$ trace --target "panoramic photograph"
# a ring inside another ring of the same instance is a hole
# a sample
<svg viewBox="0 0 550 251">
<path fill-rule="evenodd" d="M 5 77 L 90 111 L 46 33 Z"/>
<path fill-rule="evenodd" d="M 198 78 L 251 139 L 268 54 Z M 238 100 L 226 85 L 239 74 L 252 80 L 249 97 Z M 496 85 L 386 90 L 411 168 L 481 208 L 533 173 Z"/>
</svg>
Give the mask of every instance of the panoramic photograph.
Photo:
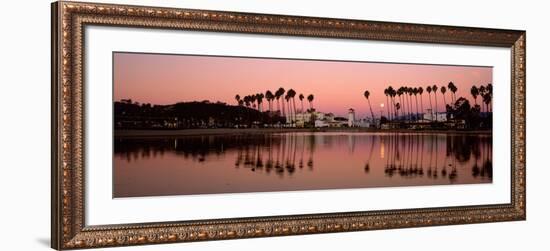
<svg viewBox="0 0 550 251">
<path fill-rule="evenodd" d="M 493 68 L 488 66 L 469 66 L 271 58 L 113 52 L 113 109 L 114 113 L 113 198 L 154 196 L 293 191 L 390 187 L 492 184 L 492 112 Z"/>
</svg>

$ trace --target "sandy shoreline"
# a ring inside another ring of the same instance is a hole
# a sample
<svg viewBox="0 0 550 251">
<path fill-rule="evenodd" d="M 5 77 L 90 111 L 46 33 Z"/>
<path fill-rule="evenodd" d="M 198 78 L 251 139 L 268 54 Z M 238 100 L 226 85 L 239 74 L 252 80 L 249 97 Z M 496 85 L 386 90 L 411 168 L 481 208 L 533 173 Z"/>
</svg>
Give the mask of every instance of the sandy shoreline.
<svg viewBox="0 0 550 251">
<path fill-rule="evenodd" d="M 114 136 L 118 138 L 147 137 L 168 137 L 191 136 L 216 135 L 239 134 L 256 134 L 277 133 L 300 132 L 371 132 L 375 133 L 379 132 L 384 133 L 416 133 L 431 134 L 435 133 L 442 134 L 491 134 L 493 131 L 485 130 L 466 131 L 446 130 L 406 130 L 402 129 L 396 130 L 386 130 L 362 128 L 315 128 L 317 129 L 309 128 L 253 128 L 243 129 L 221 128 L 216 129 L 195 129 L 173 130 L 114 130 Z"/>
</svg>

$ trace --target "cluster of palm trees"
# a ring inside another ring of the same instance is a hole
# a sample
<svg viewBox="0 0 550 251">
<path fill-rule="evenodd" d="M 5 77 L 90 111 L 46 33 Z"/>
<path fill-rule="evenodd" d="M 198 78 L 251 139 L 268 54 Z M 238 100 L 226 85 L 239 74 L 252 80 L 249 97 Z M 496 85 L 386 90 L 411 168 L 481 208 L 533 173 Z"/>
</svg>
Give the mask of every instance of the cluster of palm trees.
<svg viewBox="0 0 550 251">
<path fill-rule="evenodd" d="M 384 90 L 384 94 L 386 97 L 386 103 L 387 119 L 391 121 L 404 119 L 408 121 L 412 121 L 420 119 L 424 113 L 423 102 L 424 87 L 416 87 L 402 86 L 395 90 L 391 85 Z M 447 86 L 441 86 L 441 89 L 436 85 L 427 86 L 425 90 L 428 94 L 429 101 L 430 105 L 431 117 L 437 121 L 437 116 L 433 115 L 438 113 L 437 106 L 437 93 L 438 89 L 440 92 L 446 107 L 447 107 L 447 100 L 445 95 L 449 89 L 450 93 L 450 100 L 453 105 L 456 101 L 456 93 L 458 89 L 453 82 L 449 82 Z M 367 99 L 369 106 L 371 118 L 374 122 L 374 114 L 369 99 L 370 93 L 367 89 L 364 93 L 364 97 Z M 432 102 L 432 91 L 433 93 L 434 105 Z"/>
<path fill-rule="evenodd" d="M 265 93 L 260 93 L 248 95 L 242 97 L 238 94 L 234 96 L 239 106 L 245 106 L 249 108 L 257 109 L 259 112 L 263 112 L 263 100 L 266 99 L 268 103 L 268 114 L 291 118 L 292 121 L 296 121 L 296 115 L 298 112 L 295 99 L 297 93 L 294 89 L 285 90 L 282 86 L 274 92 L 268 89 Z M 313 111 L 313 105 L 314 95 L 309 93 L 307 100 L 309 103 L 309 111 Z M 301 103 L 301 109 L 299 110 L 302 114 L 304 111 L 304 100 L 306 97 L 304 94 L 299 94 L 298 97 Z M 276 109 L 273 107 L 276 102 Z"/>
<path fill-rule="evenodd" d="M 493 89 L 491 83 L 490 83 L 486 85 L 480 85 L 479 87 L 475 86 L 475 85 L 471 87 L 470 92 L 472 96 L 474 99 L 475 105 L 478 105 L 477 100 L 478 96 L 481 97 L 482 102 L 485 106 L 485 112 L 491 112 L 492 110 L 492 98 L 493 92 L 492 94 Z"/>
</svg>

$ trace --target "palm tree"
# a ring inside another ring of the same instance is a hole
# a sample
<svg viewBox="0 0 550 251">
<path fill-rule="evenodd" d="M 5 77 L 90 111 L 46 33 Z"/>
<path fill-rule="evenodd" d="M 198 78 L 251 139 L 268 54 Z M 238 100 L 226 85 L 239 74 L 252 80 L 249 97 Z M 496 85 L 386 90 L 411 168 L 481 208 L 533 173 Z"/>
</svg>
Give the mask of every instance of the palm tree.
<svg viewBox="0 0 550 251">
<path fill-rule="evenodd" d="M 395 109 L 395 99 L 396 93 L 395 89 L 391 86 L 389 86 L 388 89 L 388 93 L 390 97 L 391 104 L 391 116 L 393 121 L 397 115 L 396 113 L 397 113 Z"/>
<path fill-rule="evenodd" d="M 413 88 L 413 93 L 415 98 L 416 106 L 416 113 L 415 120 L 418 120 L 418 100 L 417 96 L 418 92 L 418 88 L 414 87 L 416 88 Z"/>
<path fill-rule="evenodd" d="M 251 106 L 250 105 L 250 95 L 249 97 L 248 95 L 243 98 L 246 108 L 247 107 Z"/>
<path fill-rule="evenodd" d="M 421 115 L 420 113 L 421 117 L 422 119 L 423 117 L 423 112 L 424 114 L 423 107 L 423 97 L 422 99 L 423 91 L 424 91 L 422 87 L 418 87 L 418 93 L 420 96 L 420 101 L 421 107 L 420 111 L 422 111 Z"/>
<path fill-rule="evenodd" d="M 428 92 L 429 98 L 430 108 L 431 114 L 431 118 L 433 121 L 433 108 L 431 100 L 431 96 L 432 88 L 431 86 L 427 86 L 426 91 Z"/>
<path fill-rule="evenodd" d="M 301 102 L 301 113 L 305 112 L 304 111 L 303 103 L 304 97 L 304 95 L 302 94 L 299 95 L 299 99 Z"/>
<path fill-rule="evenodd" d="M 486 88 L 487 92 L 490 97 L 489 98 L 489 108 L 491 112 L 492 110 L 492 89 L 493 91 L 492 84 L 490 83 L 488 83 Z"/>
<path fill-rule="evenodd" d="M 307 96 L 307 100 L 309 101 L 310 106 L 310 110 L 313 111 L 313 105 L 312 103 L 314 99 L 314 95 L 312 94 L 311 94 Z"/>
<path fill-rule="evenodd" d="M 240 95 L 238 93 L 236 96 L 235 94 L 235 99 L 237 102 L 237 104 L 239 104 L 241 99 Z"/>
<path fill-rule="evenodd" d="M 445 86 L 442 86 L 440 89 L 441 93 L 443 97 L 445 106 L 443 107 L 445 107 L 445 111 L 446 111 L 446 107 L 447 105 L 445 97 L 446 90 L 447 90 Z"/>
<path fill-rule="evenodd" d="M 485 93 L 487 94 L 483 95 L 483 102 L 485 103 L 486 107 L 486 112 L 490 112 L 489 107 L 490 102 L 491 104 L 492 99 L 491 95 L 489 93 Z"/>
<path fill-rule="evenodd" d="M 273 93 L 269 90 L 267 92 L 266 90 L 265 96 L 268 102 L 269 110 L 271 113 L 272 111 L 272 102 L 274 97 Z"/>
<path fill-rule="evenodd" d="M 252 94 L 251 96 L 250 94 L 250 98 L 252 106 L 255 107 L 256 105 L 255 106 L 256 99 L 256 95 Z"/>
<path fill-rule="evenodd" d="M 405 96 L 403 97 L 405 100 L 405 106 L 406 116 L 406 120 L 410 120 L 411 116 L 411 108 L 410 103 L 408 97 L 410 95 L 406 95 L 409 94 L 409 88 L 405 86 L 403 86 L 403 94 L 405 94 Z"/>
<path fill-rule="evenodd" d="M 285 91 L 285 89 L 281 87 L 276 91 L 275 95 L 277 100 L 278 106 L 278 111 L 281 112 L 281 108 L 282 108 L 282 114 L 284 117 L 284 106 L 281 107 L 280 103 L 279 99 L 284 95 Z"/>
<path fill-rule="evenodd" d="M 287 112 L 287 114 L 290 120 L 291 120 L 290 123 L 292 120 L 292 114 L 290 100 L 290 95 L 287 91 L 287 93 L 284 98 L 285 98 L 286 105 L 285 105 Z M 287 123 L 289 122 L 288 120 Z"/>
<path fill-rule="evenodd" d="M 387 111 L 388 119 L 391 120 L 390 116 L 389 107 L 390 109 L 389 104 L 389 100 L 388 95 L 389 97 L 389 91 L 387 87 L 385 90 L 384 88 L 384 93 L 386 97 L 386 107 Z"/>
<path fill-rule="evenodd" d="M 403 93 L 403 89 L 401 86 L 397 91 L 397 93 L 400 103 L 403 104 L 403 99 L 402 97 Z M 403 116 L 403 113 L 401 113 L 401 116 Z M 397 110 L 399 110 L 398 108 Z"/>
<path fill-rule="evenodd" d="M 259 111 L 262 112 L 263 110 L 263 101 L 264 95 L 263 93 L 260 93 L 256 94 L 256 97 L 258 104 Z"/>
<path fill-rule="evenodd" d="M 451 82 L 453 81 L 449 82 L 448 87 L 449 91 L 453 92 L 452 93 L 452 102 L 451 106 L 452 105 L 456 102 L 456 96 L 457 88 L 453 82 Z"/>
<path fill-rule="evenodd" d="M 294 115 L 293 120 L 296 120 L 296 115 L 295 98 L 296 93 L 293 89 L 289 89 L 287 93 L 292 100 L 292 104 L 294 109 L 293 108 Z"/>
<path fill-rule="evenodd" d="M 399 111 L 401 107 L 400 103 L 399 102 L 395 104 L 396 113 L 398 116 L 399 112 Z"/>
<path fill-rule="evenodd" d="M 409 115 L 409 119 L 412 123 L 412 115 L 413 111 L 412 106 L 413 108 L 412 98 L 413 92 L 413 88 L 409 87 L 407 88 L 407 92 L 409 95 L 409 111 L 410 111 Z"/>
<path fill-rule="evenodd" d="M 484 94 L 485 96 L 486 90 L 485 86 L 481 85 L 479 88 L 479 94 L 483 99 Z M 483 100 L 482 101 L 483 103 Z"/>
<path fill-rule="evenodd" d="M 277 111 L 280 113 L 281 112 L 280 99 L 283 94 L 284 94 L 285 91 L 281 86 L 275 93 L 274 95 L 277 102 Z"/>
<path fill-rule="evenodd" d="M 370 95 L 370 93 L 367 89 L 364 93 L 364 97 L 367 99 L 371 115 L 371 119 L 374 124 L 374 113 L 373 113 L 369 97 Z"/>
<path fill-rule="evenodd" d="M 432 91 L 434 92 L 435 107 L 435 121 L 437 122 L 438 118 L 437 120 L 437 111 L 438 113 L 437 104 L 437 92 L 438 88 L 437 85 L 434 84 L 432 87 Z"/>
<path fill-rule="evenodd" d="M 477 104 L 477 98 L 479 94 L 479 90 L 475 85 L 471 87 L 470 92 L 473 98 L 474 98 L 475 104 L 476 106 Z"/>
</svg>

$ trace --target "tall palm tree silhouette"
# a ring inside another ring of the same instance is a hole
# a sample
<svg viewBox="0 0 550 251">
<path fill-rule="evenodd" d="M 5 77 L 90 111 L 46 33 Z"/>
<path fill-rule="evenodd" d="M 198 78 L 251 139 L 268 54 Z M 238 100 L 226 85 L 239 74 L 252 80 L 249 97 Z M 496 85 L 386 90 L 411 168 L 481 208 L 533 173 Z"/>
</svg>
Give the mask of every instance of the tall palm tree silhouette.
<svg viewBox="0 0 550 251">
<path fill-rule="evenodd" d="M 428 93 L 430 106 L 431 116 L 432 121 L 433 119 L 433 108 L 431 100 L 431 96 L 432 88 L 431 86 L 427 86 L 426 90 Z"/>
<path fill-rule="evenodd" d="M 386 97 L 386 106 L 387 114 L 387 118 L 391 120 L 389 109 L 390 108 L 389 103 L 389 91 L 387 87 L 385 90 L 384 88 L 384 93 Z"/>
<path fill-rule="evenodd" d="M 418 96 L 417 98 L 418 92 L 418 88 L 416 87 L 413 88 L 413 92 L 415 99 L 416 107 L 416 111 L 415 120 L 418 120 L 419 113 L 418 110 L 419 112 L 418 107 Z"/>
<path fill-rule="evenodd" d="M 272 102 L 274 97 L 273 93 L 269 90 L 267 90 L 265 94 L 265 97 L 268 102 L 269 110 L 271 113 L 272 111 Z"/>
<path fill-rule="evenodd" d="M 308 95 L 307 99 L 310 105 L 310 110 L 314 111 L 313 110 L 313 103 L 312 103 L 314 99 L 314 95 L 313 94 L 309 94 L 311 95 Z"/>
<path fill-rule="evenodd" d="M 304 96 L 303 94 L 299 94 L 299 99 L 301 103 L 301 113 L 305 112 L 304 111 L 304 107 L 303 104 Z"/>
<path fill-rule="evenodd" d="M 455 84 L 451 81 L 450 83 L 449 81 L 448 88 L 450 92 L 451 90 L 452 96 L 452 102 L 451 106 L 452 105 L 456 102 L 456 96 L 457 88 Z"/>
<path fill-rule="evenodd" d="M 435 108 L 435 120 L 437 123 L 438 118 L 437 117 L 438 110 L 437 105 L 437 92 L 438 88 L 437 85 L 434 84 L 432 87 L 432 91 L 434 92 L 434 97 L 435 105 L 434 110 Z"/>
<path fill-rule="evenodd" d="M 256 100 L 256 96 L 257 95 L 254 94 L 250 95 L 250 99 L 253 107 L 256 107 L 256 103 L 255 105 Z"/>
<path fill-rule="evenodd" d="M 490 111 L 492 111 L 492 90 L 493 92 L 492 84 L 490 83 L 488 83 L 486 88 L 487 92 L 487 93 L 489 96 L 487 99 L 489 104 L 488 105 L 489 112 Z"/>
<path fill-rule="evenodd" d="M 403 97 L 405 100 L 405 107 L 407 111 L 407 121 L 410 121 L 411 117 L 411 103 L 409 101 L 409 88 L 405 86 L 403 88 L 403 94 L 405 94 L 405 96 Z"/>
<path fill-rule="evenodd" d="M 281 113 L 280 99 L 283 94 L 284 94 L 285 91 L 281 86 L 275 93 L 274 95 L 277 102 L 277 112 L 280 113 Z"/>
<path fill-rule="evenodd" d="M 403 96 L 402 98 L 403 92 L 403 87 L 400 87 L 397 91 L 397 95 L 399 99 L 400 106 L 398 109 L 402 107 L 403 103 Z M 401 113 L 401 117 L 403 117 L 403 115 L 404 111 L 402 112 Z"/>
<path fill-rule="evenodd" d="M 412 123 L 413 117 L 412 118 L 413 111 L 412 107 L 413 109 L 412 95 L 414 94 L 413 92 L 413 88 L 409 87 L 408 86 L 407 91 L 409 98 L 409 106 L 410 112 L 409 119 Z"/>
<path fill-rule="evenodd" d="M 285 96 L 285 100 L 286 104 L 287 114 L 291 124 L 292 122 L 292 111 L 290 101 L 290 93 L 287 92 Z M 288 120 L 287 123 L 289 122 Z"/>
<path fill-rule="evenodd" d="M 263 110 L 263 101 L 264 95 L 263 93 L 259 93 L 255 95 L 256 97 L 256 98 L 258 105 L 258 109 L 261 113 Z"/>
<path fill-rule="evenodd" d="M 477 105 L 477 98 L 479 95 L 479 90 L 475 85 L 471 87 L 470 92 L 472 96 L 474 99 L 475 105 Z"/>
<path fill-rule="evenodd" d="M 399 116 L 399 111 L 401 107 L 400 103 L 399 102 L 395 104 L 396 114 L 398 118 Z"/>
<path fill-rule="evenodd" d="M 238 93 L 236 96 L 235 94 L 235 99 L 237 102 L 237 104 L 239 104 L 241 99 L 240 95 Z"/>
<path fill-rule="evenodd" d="M 418 93 L 420 96 L 420 100 L 421 108 L 420 110 L 421 112 L 420 115 L 422 119 L 423 117 L 424 112 L 423 107 L 423 98 L 422 96 L 424 91 L 422 87 L 418 87 Z"/>
<path fill-rule="evenodd" d="M 275 95 L 278 103 L 278 109 L 280 113 L 282 109 L 282 116 L 284 116 L 284 103 L 283 106 L 280 106 L 280 101 L 279 101 L 282 96 L 283 98 L 284 92 L 285 94 L 285 89 L 281 87 L 276 91 Z"/>
<path fill-rule="evenodd" d="M 480 95 L 482 99 L 482 103 L 481 105 L 483 108 L 483 96 L 485 95 L 486 91 L 486 90 L 485 86 L 481 85 L 480 86 L 478 89 L 479 91 L 479 95 Z"/>
<path fill-rule="evenodd" d="M 388 89 L 388 93 L 390 97 L 391 105 L 391 120 L 394 120 L 397 115 L 396 113 L 395 106 L 395 99 L 396 93 L 395 89 L 391 86 L 389 86 Z"/>
<path fill-rule="evenodd" d="M 294 89 L 289 89 L 291 90 L 287 90 L 289 91 L 287 92 L 289 96 L 292 100 L 293 110 L 294 116 L 293 114 L 293 119 L 295 122 L 296 118 L 296 114 L 295 99 L 296 91 L 292 90 Z"/>
<path fill-rule="evenodd" d="M 447 90 L 445 86 L 442 86 L 440 89 L 440 91 L 443 97 L 445 110 L 446 112 L 446 107 L 447 105 L 445 96 L 446 90 Z"/>
<path fill-rule="evenodd" d="M 491 103 L 492 99 L 491 95 L 488 92 L 484 94 L 482 98 L 483 98 L 483 103 L 485 103 L 486 107 L 486 112 L 490 112 L 489 105 Z"/>
<path fill-rule="evenodd" d="M 365 90 L 364 95 L 365 98 L 367 99 L 371 115 L 371 120 L 374 124 L 374 113 L 373 113 L 369 97 L 370 96 L 370 92 L 367 90 Z"/>
</svg>

